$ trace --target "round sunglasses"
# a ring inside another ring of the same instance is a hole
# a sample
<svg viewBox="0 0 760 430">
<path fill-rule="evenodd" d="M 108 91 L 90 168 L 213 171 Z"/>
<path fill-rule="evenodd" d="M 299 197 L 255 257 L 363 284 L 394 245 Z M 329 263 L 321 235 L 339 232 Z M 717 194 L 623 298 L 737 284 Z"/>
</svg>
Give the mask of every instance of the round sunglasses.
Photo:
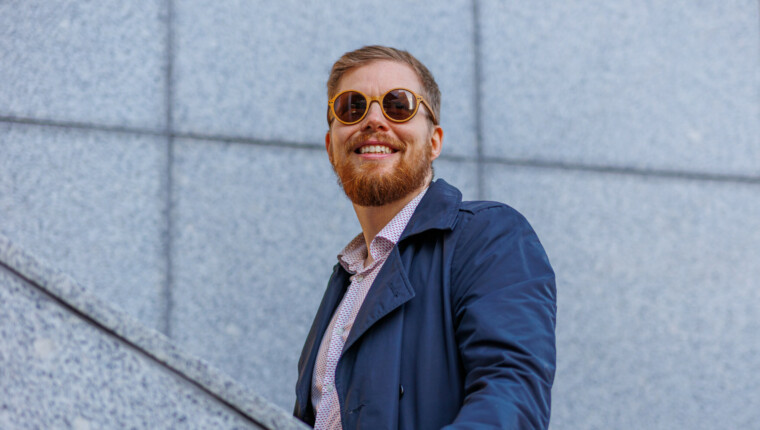
<svg viewBox="0 0 760 430">
<path fill-rule="evenodd" d="M 418 111 L 420 103 L 424 104 L 431 116 L 433 123 L 437 125 L 437 120 L 433 111 L 423 97 L 406 88 L 395 88 L 378 97 L 369 97 L 357 90 L 349 90 L 339 93 L 328 102 L 329 111 L 340 122 L 346 125 L 350 125 L 360 122 L 366 115 L 372 102 L 377 101 L 385 117 L 391 121 L 398 123 L 406 122 L 412 119 Z"/>
</svg>

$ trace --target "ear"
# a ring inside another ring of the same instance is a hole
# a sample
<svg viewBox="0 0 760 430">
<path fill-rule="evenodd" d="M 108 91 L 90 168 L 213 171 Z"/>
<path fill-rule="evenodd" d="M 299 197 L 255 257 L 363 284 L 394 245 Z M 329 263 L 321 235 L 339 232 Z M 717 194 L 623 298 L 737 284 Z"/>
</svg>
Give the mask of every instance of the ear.
<svg viewBox="0 0 760 430">
<path fill-rule="evenodd" d="M 442 144 L 444 135 L 443 130 L 441 126 L 436 125 L 434 129 L 430 138 L 431 146 L 431 161 L 439 157 L 442 150 Z"/>
<path fill-rule="evenodd" d="M 328 157 L 329 160 L 332 165 L 333 162 L 333 156 L 331 150 L 331 134 L 330 130 L 328 130 L 325 135 L 325 147 Z"/>
</svg>

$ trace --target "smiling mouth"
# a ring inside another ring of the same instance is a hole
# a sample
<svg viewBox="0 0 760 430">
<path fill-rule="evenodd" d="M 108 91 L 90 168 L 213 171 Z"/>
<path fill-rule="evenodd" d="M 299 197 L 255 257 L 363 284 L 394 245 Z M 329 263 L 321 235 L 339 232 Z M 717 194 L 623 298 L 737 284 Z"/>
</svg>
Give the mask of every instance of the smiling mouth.
<svg viewBox="0 0 760 430">
<path fill-rule="evenodd" d="M 355 153 L 360 154 L 390 154 L 398 151 L 390 148 L 390 147 L 383 145 L 365 145 L 355 150 Z"/>
</svg>

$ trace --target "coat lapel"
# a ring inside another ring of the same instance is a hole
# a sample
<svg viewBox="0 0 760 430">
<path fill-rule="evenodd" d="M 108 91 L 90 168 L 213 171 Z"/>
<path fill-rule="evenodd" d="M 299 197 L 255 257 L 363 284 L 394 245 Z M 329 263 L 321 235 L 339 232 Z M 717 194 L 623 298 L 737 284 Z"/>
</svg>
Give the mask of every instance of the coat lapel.
<svg viewBox="0 0 760 430">
<path fill-rule="evenodd" d="M 399 254 L 398 247 L 394 247 L 372 285 L 357 315 L 343 349 L 344 353 L 376 322 L 413 298 L 415 293 L 408 279 Z"/>
<path fill-rule="evenodd" d="M 327 327 L 345 292 L 348 285 L 348 273 L 340 265 L 336 264 L 318 311 L 304 345 L 298 366 L 299 372 L 298 380 L 296 385 L 297 409 L 302 409 L 300 416 L 303 416 L 308 401 L 312 378 L 318 350 Z"/>
<path fill-rule="evenodd" d="M 370 289 L 355 320 L 352 328 L 343 349 L 344 353 L 376 322 L 413 298 L 415 294 L 402 263 L 398 247 L 395 245 Z M 399 242 L 410 236 L 432 229 L 452 229 L 455 222 L 462 196 L 460 191 L 440 179 L 432 183 L 428 191 L 419 204 L 401 236 Z"/>
</svg>

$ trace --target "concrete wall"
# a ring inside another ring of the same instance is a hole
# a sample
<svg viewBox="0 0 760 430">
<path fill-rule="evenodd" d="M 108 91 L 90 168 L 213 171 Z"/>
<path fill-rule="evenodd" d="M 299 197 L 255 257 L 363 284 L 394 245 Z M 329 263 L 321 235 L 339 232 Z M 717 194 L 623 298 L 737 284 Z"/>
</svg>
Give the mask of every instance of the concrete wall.
<svg viewBox="0 0 760 430">
<path fill-rule="evenodd" d="M 297 358 L 337 253 L 360 229 L 323 155 L 325 80 L 331 64 L 341 53 L 372 42 L 406 48 L 429 65 L 443 92 L 444 153 L 436 165 L 437 175 L 460 187 L 467 198 L 499 199 L 521 210 L 536 228 L 559 275 L 558 364 L 551 428 L 742 428 L 760 419 L 753 405 L 760 403 L 760 317 L 756 317 L 760 253 L 760 7 L 757 0 L 637 2 L 570 1 L 330 2 L 201 1 L 85 2 L 51 0 L 0 3 L 0 232 L 77 277 L 97 294 L 281 406 L 291 408 Z"/>
</svg>

